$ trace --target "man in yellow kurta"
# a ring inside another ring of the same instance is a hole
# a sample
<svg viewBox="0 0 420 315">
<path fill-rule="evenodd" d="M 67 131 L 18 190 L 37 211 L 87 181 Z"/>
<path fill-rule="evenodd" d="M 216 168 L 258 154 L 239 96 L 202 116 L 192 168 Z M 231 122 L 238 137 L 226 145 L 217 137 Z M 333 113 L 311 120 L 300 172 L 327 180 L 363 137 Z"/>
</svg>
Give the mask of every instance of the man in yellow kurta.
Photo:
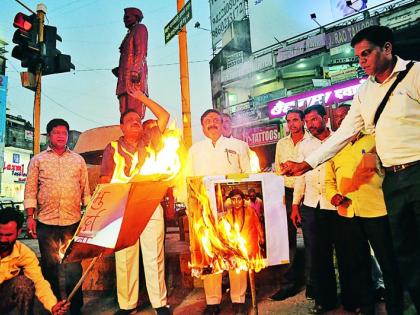
<svg viewBox="0 0 420 315">
<path fill-rule="evenodd" d="M 338 224 L 341 232 L 338 240 L 343 253 L 337 253 L 345 256 L 340 259 L 344 264 L 340 272 L 340 280 L 342 287 L 342 302 L 345 309 L 354 310 L 360 307 L 364 312 L 374 308 L 374 302 L 372 292 L 372 286 L 371 265 L 369 243 L 373 249 L 382 271 L 386 289 L 385 297 L 388 314 L 403 314 L 403 291 L 399 279 L 397 265 L 392 246 L 391 235 L 382 189 L 382 183 L 383 179 L 378 170 L 378 163 L 375 151 L 375 140 L 373 135 L 367 135 L 360 133 L 333 158 L 326 163 L 326 173 L 325 182 L 327 199 L 338 209 L 339 217 Z"/>
</svg>

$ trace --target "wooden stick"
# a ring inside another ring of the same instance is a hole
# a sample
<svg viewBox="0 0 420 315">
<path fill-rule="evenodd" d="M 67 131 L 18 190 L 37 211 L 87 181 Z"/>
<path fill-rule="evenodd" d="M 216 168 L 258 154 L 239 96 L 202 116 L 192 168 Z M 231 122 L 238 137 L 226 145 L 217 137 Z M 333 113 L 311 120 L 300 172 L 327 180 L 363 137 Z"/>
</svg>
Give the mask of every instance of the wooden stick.
<svg viewBox="0 0 420 315">
<path fill-rule="evenodd" d="M 251 290 L 252 304 L 253 315 L 258 315 L 258 307 L 256 294 L 255 279 L 255 271 L 252 269 L 250 269 L 249 272 L 249 277 Z"/>
<path fill-rule="evenodd" d="M 99 258 L 103 255 L 100 252 L 99 256 L 93 258 L 91 262 L 86 270 L 82 275 L 78 282 L 75 286 L 71 292 L 68 296 L 66 300 L 69 301 L 73 298 L 77 291 L 79 289 L 87 275 L 93 267 L 94 264 L 97 260 Z"/>
</svg>

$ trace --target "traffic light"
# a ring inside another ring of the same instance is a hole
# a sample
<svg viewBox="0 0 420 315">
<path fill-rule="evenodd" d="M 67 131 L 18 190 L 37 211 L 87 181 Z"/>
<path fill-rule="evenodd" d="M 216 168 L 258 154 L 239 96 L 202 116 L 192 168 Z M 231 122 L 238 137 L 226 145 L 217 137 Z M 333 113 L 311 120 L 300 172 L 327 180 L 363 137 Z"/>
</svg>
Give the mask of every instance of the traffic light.
<svg viewBox="0 0 420 315">
<path fill-rule="evenodd" d="M 71 63 L 71 59 L 70 55 L 66 55 L 61 53 L 57 48 L 57 41 L 62 41 L 61 37 L 57 33 L 57 28 L 53 26 L 44 26 L 44 41 L 41 45 L 41 53 L 43 64 L 42 74 L 46 75 L 58 73 L 68 72 L 72 69 L 75 69 L 74 65 Z"/>
<path fill-rule="evenodd" d="M 18 44 L 13 48 L 11 56 L 21 61 L 21 66 L 28 69 L 31 72 L 35 72 L 37 65 L 39 61 L 40 53 L 38 45 L 38 31 L 39 25 L 37 15 L 35 14 L 28 16 L 22 13 L 17 13 L 14 20 L 13 26 L 17 28 L 12 39 L 13 43 Z"/>
</svg>

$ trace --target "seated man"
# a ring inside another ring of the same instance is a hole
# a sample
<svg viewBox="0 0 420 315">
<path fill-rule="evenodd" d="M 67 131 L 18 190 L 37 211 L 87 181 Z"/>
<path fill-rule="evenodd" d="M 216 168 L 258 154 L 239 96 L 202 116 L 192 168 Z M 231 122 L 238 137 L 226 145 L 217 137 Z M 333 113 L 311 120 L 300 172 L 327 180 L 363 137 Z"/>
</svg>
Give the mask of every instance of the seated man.
<svg viewBox="0 0 420 315">
<path fill-rule="evenodd" d="M 16 309 L 20 315 L 33 314 L 34 295 L 36 295 L 45 308 L 53 314 L 65 314 L 69 309 L 70 303 L 65 300 L 58 302 L 51 289 L 50 284 L 46 281 L 42 275 L 38 260 L 34 252 L 25 245 L 18 241 L 17 238 L 21 231 L 24 218 L 22 213 L 10 207 L 0 211 L 0 310 L 0 314 L 6 314 L 14 309 Z"/>
</svg>

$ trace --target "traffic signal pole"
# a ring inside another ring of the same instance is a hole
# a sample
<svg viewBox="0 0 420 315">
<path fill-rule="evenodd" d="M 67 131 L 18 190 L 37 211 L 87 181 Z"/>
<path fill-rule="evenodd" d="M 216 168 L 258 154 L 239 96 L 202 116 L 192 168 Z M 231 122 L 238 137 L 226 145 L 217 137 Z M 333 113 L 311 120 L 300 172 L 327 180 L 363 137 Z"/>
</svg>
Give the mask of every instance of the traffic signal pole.
<svg viewBox="0 0 420 315">
<path fill-rule="evenodd" d="M 40 125 L 41 103 L 41 87 L 42 71 L 42 67 L 40 63 L 38 63 L 35 75 L 35 79 L 36 85 L 34 103 L 34 114 L 33 118 L 34 124 L 34 137 L 33 148 L 34 156 L 40 152 Z M 46 11 L 46 6 L 42 4 L 37 4 L 37 14 L 39 21 L 38 39 L 38 43 L 44 42 L 44 19 Z"/>
<path fill-rule="evenodd" d="M 182 112 L 184 144 L 187 150 L 191 147 L 192 143 L 191 113 L 190 106 L 190 94 L 189 75 L 188 60 L 187 41 L 187 37 L 186 26 L 184 26 L 178 35 L 179 47 L 180 72 L 181 90 Z M 183 8 L 184 4 L 184 0 L 177 0 L 177 8 L 178 12 Z"/>
</svg>

